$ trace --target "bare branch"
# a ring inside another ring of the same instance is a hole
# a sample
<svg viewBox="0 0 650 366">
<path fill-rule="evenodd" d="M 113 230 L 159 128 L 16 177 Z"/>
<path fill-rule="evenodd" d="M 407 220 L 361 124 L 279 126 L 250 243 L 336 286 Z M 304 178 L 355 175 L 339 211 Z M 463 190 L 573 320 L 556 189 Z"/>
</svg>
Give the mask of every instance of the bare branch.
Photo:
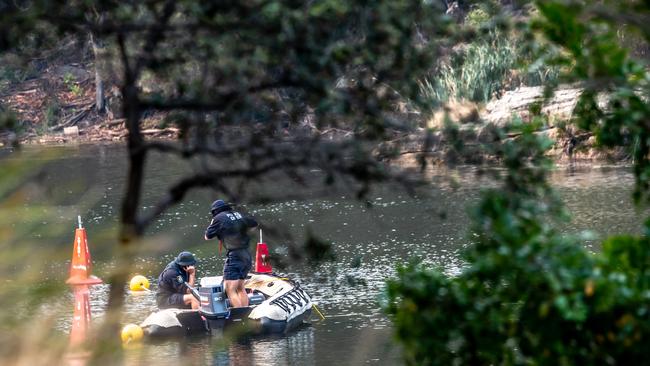
<svg viewBox="0 0 650 366">
<path fill-rule="evenodd" d="M 190 110 L 206 112 L 223 110 L 235 101 L 252 94 L 275 89 L 286 88 L 307 87 L 308 85 L 304 83 L 300 83 L 288 77 L 288 72 L 273 80 L 260 83 L 236 90 L 233 90 L 216 95 L 210 95 L 210 100 L 192 99 L 172 99 L 150 98 L 141 100 L 141 105 L 145 108 L 155 109 L 161 111 L 184 110 Z"/>
<path fill-rule="evenodd" d="M 232 195 L 227 188 L 221 181 L 225 178 L 232 178 L 236 177 L 253 178 L 260 176 L 274 170 L 289 166 L 296 166 L 305 165 L 306 161 L 303 157 L 297 160 L 285 159 L 281 159 L 254 169 L 250 169 L 246 168 L 242 169 L 222 170 L 214 170 L 203 172 L 181 180 L 169 189 L 165 197 L 155 205 L 152 211 L 137 221 L 137 232 L 141 234 L 148 225 L 149 225 L 170 207 L 180 202 L 188 191 L 195 188 L 215 186 L 220 190 L 230 196 Z"/>
</svg>

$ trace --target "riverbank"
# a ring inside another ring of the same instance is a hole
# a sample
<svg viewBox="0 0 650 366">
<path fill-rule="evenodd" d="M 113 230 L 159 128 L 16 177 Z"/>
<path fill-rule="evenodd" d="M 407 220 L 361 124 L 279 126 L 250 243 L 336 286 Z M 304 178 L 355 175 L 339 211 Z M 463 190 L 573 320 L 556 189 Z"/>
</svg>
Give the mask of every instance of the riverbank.
<svg viewBox="0 0 650 366">
<path fill-rule="evenodd" d="M 402 164 L 415 165 L 425 156 L 429 164 L 438 165 L 450 163 L 473 164 L 481 163 L 493 158 L 480 149 L 480 145 L 490 141 L 491 129 L 502 127 L 515 117 L 525 122 L 530 119 L 531 105 L 543 105 L 542 113 L 548 117 L 548 123 L 537 132 L 555 142 L 548 154 L 558 163 L 587 162 L 624 162 L 629 158 L 624 151 L 603 151 L 597 148 L 594 136 L 563 122 L 571 119 L 572 111 L 582 90 L 573 84 L 559 87 L 555 97 L 550 100 L 543 100 L 543 87 L 521 87 L 510 91 L 484 105 L 464 101 L 447 103 L 436 111 L 429 113 L 418 111 L 396 111 L 394 116 L 405 124 L 416 127 L 409 133 L 395 133 L 385 145 L 395 145 L 401 152 L 398 161 Z M 14 128 L 0 129 L 0 147 L 19 144 L 28 145 L 52 145 L 126 141 L 128 134 L 124 120 L 121 116 L 121 98 L 118 91 L 113 88 L 107 94 L 105 109 L 100 113 L 95 108 L 96 90 L 92 70 L 94 66 L 91 60 L 82 63 L 54 64 L 41 71 L 36 77 L 4 87 L 0 99 L 0 105 L 4 105 L 14 117 Z M 179 139 L 180 129 L 166 123 L 167 114 L 163 112 L 147 112 L 141 122 L 141 131 L 145 138 L 171 141 Z M 320 133 L 327 139 L 334 139 L 349 135 L 352 131 L 318 131 L 306 123 L 298 127 L 302 135 L 305 128 L 312 130 L 308 133 Z M 288 129 L 284 132 L 289 136 L 292 130 Z"/>
<path fill-rule="evenodd" d="M 443 132 L 436 132 L 429 134 L 430 146 L 427 150 L 423 150 L 424 142 L 427 137 L 427 131 L 422 129 L 414 133 L 404 135 L 401 139 L 402 151 L 398 156 L 390 159 L 391 163 L 397 166 L 418 168 L 424 158 L 429 166 L 456 165 L 478 165 L 486 163 L 497 163 L 495 158 L 484 153 L 480 148 L 476 138 L 477 131 L 467 132 L 463 144 L 453 144 Z M 548 151 L 548 155 L 554 162 L 557 167 L 596 166 L 604 165 L 611 166 L 618 166 L 627 164 L 630 160 L 628 153 L 622 149 L 614 150 L 603 150 L 596 147 L 595 137 L 591 136 L 577 143 L 569 137 L 561 135 L 557 128 L 552 128 L 538 132 L 554 141 L 553 147 Z M 124 126 L 124 120 L 119 120 L 106 124 L 90 126 L 79 130 L 74 134 L 60 133 L 22 137 L 16 142 L 20 145 L 27 146 L 58 146 L 104 144 L 123 144 L 126 140 L 128 132 Z M 180 130 L 174 127 L 158 128 L 158 121 L 149 119 L 143 121 L 142 133 L 147 140 L 158 140 L 171 142 L 178 141 Z M 0 148 L 10 146 L 8 141 L 0 142 Z M 385 145 L 377 150 L 385 149 Z M 389 145 L 394 142 L 385 142 Z"/>
<path fill-rule="evenodd" d="M 88 126 L 84 128 L 72 128 L 60 133 L 50 133 L 41 135 L 35 134 L 28 134 L 24 136 L 18 137 L 19 144 L 28 145 L 59 145 L 85 143 L 108 142 L 121 142 L 125 141 L 128 135 L 128 131 L 124 125 L 124 119 L 118 119 L 96 125 Z M 147 138 L 166 140 L 177 140 L 180 130 L 174 127 L 158 128 L 159 120 L 143 120 L 141 133 Z"/>
</svg>

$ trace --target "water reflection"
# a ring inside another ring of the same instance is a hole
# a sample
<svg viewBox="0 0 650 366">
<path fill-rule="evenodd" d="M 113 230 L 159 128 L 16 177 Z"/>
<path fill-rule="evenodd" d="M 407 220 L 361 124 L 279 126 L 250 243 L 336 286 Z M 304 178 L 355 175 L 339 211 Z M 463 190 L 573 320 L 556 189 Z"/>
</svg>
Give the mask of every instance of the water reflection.
<svg viewBox="0 0 650 366">
<path fill-rule="evenodd" d="M 159 365 L 174 364 L 180 362 L 186 365 L 211 365 L 220 366 L 235 365 L 240 366 L 254 365 L 263 366 L 316 365 L 315 354 L 314 327 L 307 326 L 285 336 L 260 336 L 252 338 L 224 339 L 219 335 L 163 341 L 144 345 L 139 347 L 130 347 L 126 349 L 125 358 L 125 365 L 140 365 L 150 363 Z"/>
</svg>

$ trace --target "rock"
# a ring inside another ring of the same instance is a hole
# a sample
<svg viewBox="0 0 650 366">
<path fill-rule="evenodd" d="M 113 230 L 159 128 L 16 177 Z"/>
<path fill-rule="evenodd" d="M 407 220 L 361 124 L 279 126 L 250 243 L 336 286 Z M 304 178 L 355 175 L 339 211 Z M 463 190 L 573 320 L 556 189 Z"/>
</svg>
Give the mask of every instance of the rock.
<svg viewBox="0 0 650 366">
<path fill-rule="evenodd" d="M 65 136 L 76 137 L 80 136 L 79 135 L 79 128 L 76 126 L 72 126 L 70 127 L 65 127 L 63 130 Z"/>
<path fill-rule="evenodd" d="M 444 127 L 444 123 L 447 118 L 452 122 L 462 124 L 471 123 L 475 123 L 479 121 L 479 111 L 478 107 L 475 103 L 467 101 L 450 101 L 444 105 L 442 109 L 434 112 L 433 116 L 427 121 L 427 128 L 434 129 L 441 129 Z"/>
<path fill-rule="evenodd" d="M 552 127 L 556 121 L 565 121 L 571 119 L 576 104 L 584 89 L 576 84 L 560 85 L 555 91 L 553 97 L 544 102 L 544 87 L 521 87 L 511 91 L 506 92 L 501 98 L 491 101 L 486 105 L 484 113 L 482 113 L 481 118 L 488 123 L 492 123 L 498 126 L 502 126 L 511 121 L 514 116 L 518 117 L 525 121 L 530 120 L 531 114 L 530 109 L 537 104 L 541 104 L 541 113 L 547 116 Z M 605 107 L 608 99 L 602 94 L 598 99 L 598 103 L 601 108 Z"/>
<path fill-rule="evenodd" d="M 78 67 L 70 65 L 66 65 L 55 68 L 54 72 L 57 76 L 63 79 L 70 75 L 75 82 L 80 82 L 84 81 L 90 77 L 90 73 L 85 69 L 81 67 Z"/>
</svg>

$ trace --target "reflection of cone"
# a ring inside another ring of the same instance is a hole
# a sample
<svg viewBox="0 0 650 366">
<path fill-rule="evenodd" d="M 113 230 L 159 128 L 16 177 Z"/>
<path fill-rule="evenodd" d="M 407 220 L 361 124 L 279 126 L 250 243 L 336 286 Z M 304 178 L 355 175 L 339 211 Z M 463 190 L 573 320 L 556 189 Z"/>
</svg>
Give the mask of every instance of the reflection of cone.
<svg viewBox="0 0 650 366">
<path fill-rule="evenodd" d="M 269 253 L 268 248 L 266 243 L 259 242 L 257 245 L 255 267 L 255 272 L 262 273 L 272 273 L 272 267 L 269 258 Z"/>
<path fill-rule="evenodd" d="M 77 348 L 82 345 L 87 341 L 87 338 L 91 321 L 91 315 L 88 286 L 75 286 L 74 291 L 74 295 L 75 299 L 72 326 L 70 334 L 70 348 Z"/>
<path fill-rule="evenodd" d="M 73 248 L 72 260 L 70 270 L 70 276 L 66 282 L 66 283 L 76 285 L 86 284 L 86 285 L 102 283 L 102 280 L 91 275 L 92 269 L 92 263 L 88 245 L 87 237 L 85 229 L 81 227 L 75 230 L 75 236 Z"/>
</svg>

